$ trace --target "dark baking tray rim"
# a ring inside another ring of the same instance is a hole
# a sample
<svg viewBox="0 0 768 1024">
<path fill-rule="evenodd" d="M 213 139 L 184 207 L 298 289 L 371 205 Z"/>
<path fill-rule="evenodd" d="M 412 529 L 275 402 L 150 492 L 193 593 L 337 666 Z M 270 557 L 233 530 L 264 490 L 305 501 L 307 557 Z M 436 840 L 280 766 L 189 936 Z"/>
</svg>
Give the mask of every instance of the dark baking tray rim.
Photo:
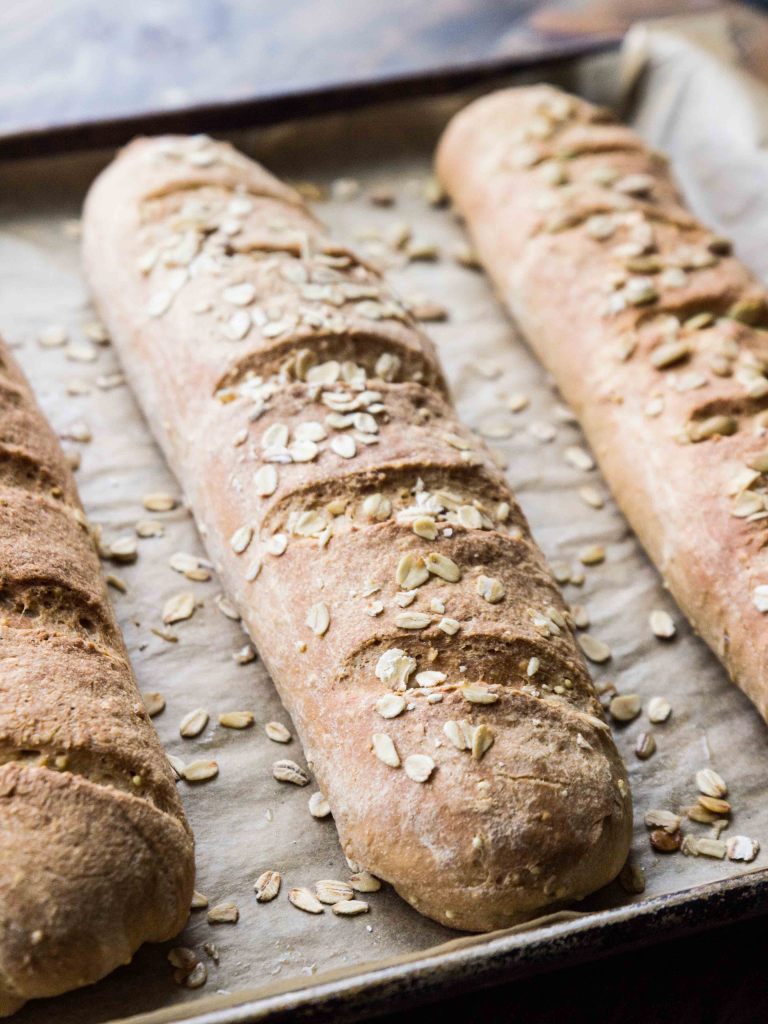
<svg viewBox="0 0 768 1024">
<path fill-rule="evenodd" d="M 284 90 L 231 101 L 219 101 L 171 110 L 146 110 L 115 118 L 56 122 L 0 132 L 0 160 L 58 155 L 62 153 L 123 145 L 138 134 L 224 132 L 349 110 L 382 102 L 413 98 L 457 90 L 518 71 L 540 68 L 543 74 L 561 64 L 618 47 L 622 39 L 619 35 L 608 33 L 592 37 L 577 37 L 492 59 L 476 60 L 366 79 L 322 85 L 314 89 Z"/>
<path fill-rule="evenodd" d="M 768 911 L 768 869 L 763 868 L 732 878 L 601 911 L 573 914 L 567 912 L 543 919 L 533 932 L 530 928 L 460 938 L 402 957 L 370 962 L 320 975 L 307 982 L 293 978 L 269 987 L 202 999 L 195 1003 L 172 1007 L 123 1019 L 134 1024 L 169 1024 L 175 1020 L 187 1024 L 279 1024 L 312 1019 L 313 1024 L 341 1024 L 413 1007 L 436 999 L 512 981 L 745 920 Z"/>
</svg>

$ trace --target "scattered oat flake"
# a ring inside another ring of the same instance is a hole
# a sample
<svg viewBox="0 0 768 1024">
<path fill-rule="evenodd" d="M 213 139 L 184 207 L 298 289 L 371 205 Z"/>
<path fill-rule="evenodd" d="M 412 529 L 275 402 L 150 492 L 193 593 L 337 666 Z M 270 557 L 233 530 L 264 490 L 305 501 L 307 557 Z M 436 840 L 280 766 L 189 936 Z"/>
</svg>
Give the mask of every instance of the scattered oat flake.
<svg viewBox="0 0 768 1024">
<path fill-rule="evenodd" d="M 149 716 L 154 717 L 162 712 L 166 705 L 165 698 L 158 692 L 154 691 L 142 692 L 142 699 Z"/>
<path fill-rule="evenodd" d="M 372 737 L 372 748 L 377 758 L 389 767 L 398 768 L 401 762 L 393 741 L 387 734 L 375 733 Z"/>
<path fill-rule="evenodd" d="M 600 664 L 606 662 L 613 656 L 610 647 L 603 642 L 593 637 L 587 633 L 583 633 L 578 638 L 579 645 L 587 658 L 594 663 Z"/>
<path fill-rule="evenodd" d="M 137 535 L 143 539 L 163 536 L 164 532 L 164 526 L 159 522 L 151 520 L 140 520 L 136 522 L 134 529 Z"/>
<path fill-rule="evenodd" d="M 329 816 L 331 812 L 330 806 L 324 795 L 319 790 L 310 796 L 308 803 L 310 814 L 317 819 L 321 819 Z"/>
<path fill-rule="evenodd" d="M 676 629 L 673 619 L 666 610 L 658 609 L 653 609 L 649 616 L 649 622 L 652 633 L 657 637 L 663 639 L 669 639 L 675 635 Z"/>
<path fill-rule="evenodd" d="M 585 471 L 589 471 L 595 468 L 595 464 L 591 455 L 582 448 L 575 446 L 570 446 L 565 449 L 564 454 L 565 459 L 572 467 Z"/>
<path fill-rule="evenodd" d="M 435 764 L 431 757 L 421 754 L 414 754 L 409 756 L 405 759 L 404 766 L 405 774 L 414 781 L 421 783 L 426 782 L 435 770 Z"/>
<path fill-rule="evenodd" d="M 288 890 L 288 899 L 297 908 L 308 913 L 317 914 L 323 913 L 324 909 L 322 904 L 310 890 L 304 887 L 298 887 Z"/>
<path fill-rule="evenodd" d="M 289 743 L 292 738 L 291 733 L 284 724 L 276 721 L 270 721 L 265 724 L 264 730 L 268 738 L 273 741 L 283 744 Z"/>
<path fill-rule="evenodd" d="M 218 775 L 219 770 L 217 762 L 210 760 L 196 760 L 184 766 L 180 773 L 183 778 L 189 782 L 198 782 L 207 781 L 214 778 Z"/>
<path fill-rule="evenodd" d="M 274 870 L 266 870 L 259 876 L 254 885 L 254 889 L 257 901 L 261 903 L 271 902 L 278 894 L 281 886 L 282 879 L 280 873 Z"/>
<path fill-rule="evenodd" d="M 239 910 L 236 904 L 230 900 L 213 906 L 207 913 L 207 919 L 209 924 L 234 924 L 238 922 L 239 918 Z"/>
<path fill-rule="evenodd" d="M 647 707 L 647 715 L 650 721 L 655 724 L 660 724 L 666 722 L 670 716 L 672 711 L 671 705 L 665 697 L 655 696 L 649 699 Z"/>
<path fill-rule="evenodd" d="M 201 734 L 209 722 L 209 714 L 204 708 L 198 708 L 185 715 L 182 719 L 179 728 L 180 735 L 185 738 L 193 738 Z"/>
<path fill-rule="evenodd" d="M 252 712 L 248 711 L 230 711 L 219 714 L 218 718 L 219 724 L 226 728 L 240 730 L 248 728 L 254 724 L 254 716 Z"/>
<path fill-rule="evenodd" d="M 60 325 L 52 325 L 42 330 L 38 335 L 38 342 L 41 347 L 48 348 L 63 346 L 68 340 L 69 335 L 67 329 Z"/>
<path fill-rule="evenodd" d="M 375 706 L 378 713 L 382 718 L 387 719 L 397 718 L 406 708 L 406 701 L 400 694 L 386 694 L 377 700 Z"/>
<path fill-rule="evenodd" d="M 369 904 L 363 901 L 354 899 L 350 899 L 335 903 L 332 907 L 332 912 L 338 916 L 355 916 L 369 912 Z"/>
<path fill-rule="evenodd" d="M 331 879 L 323 879 L 315 882 L 315 894 L 320 902 L 327 905 L 332 905 L 347 900 L 351 900 L 353 896 L 353 891 L 351 886 L 347 883 L 339 880 Z"/>
<path fill-rule="evenodd" d="M 530 403 L 529 396 L 523 393 L 513 393 L 507 400 L 507 407 L 514 413 L 519 413 L 528 407 Z"/>
<path fill-rule="evenodd" d="M 622 694 L 614 697 L 611 701 L 609 707 L 610 713 L 615 720 L 622 722 L 627 722 L 631 721 L 639 715 L 641 708 L 641 700 L 639 695 L 635 694 Z"/>
<path fill-rule="evenodd" d="M 196 910 L 207 908 L 209 904 L 208 898 L 203 894 L 194 889 L 189 909 Z"/>
<path fill-rule="evenodd" d="M 720 798 L 726 796 L 728 791 L 728 787 L 723 779 L 717 772 L 709 768 L 697 771 L 695 779 L 697 788 L 701 793 L 711 797 Z"/>
<path fill-rule="evenodd" d="M 165 512 L 173 510 L 178 504 L 178 499 L 172 495 L 164 492 L 155 492 L 143 496 L 143 506 L 147 511 L 156 512 Z"/>
<path fill-rule="evenodd" d="M 605 548 L 599 544 L 593 544 L 581 549 L 578 556 L 581 563 L 588 566 L 599 564 L 603 562 L 605 558 Z"/>
<path fill-rule="evenodd" d="M 750 862 L 754 860 L 759 852 L 760 848 L 760 844 L 757 840 L 741 835 L 736 835 L 728 838 L 726 842 L 726 850 L 728 858 L 733 861 L 739 861 Z"/>
<path fill-rule="evenodd" d="M 366 871 L 361 870 L 354 873 L 349 879 L 349 883 L 353 890 L 359 892 L 366 893 L 379 891 L 382 884 L 380 880 L 373 875 Z"/>
<path fill-rule="evenodd" d="M 235 621 L 239 621 L 241 617 L 239 612 L 226 595 L 222 593 L 217 593 L 214 598 L 214 603 L 222 615 L 231 620 Z"/>
<path fill-rule="evenodd" d="M 166 601 L 163 611 L 163 622 L 168 625 L 191 618 L 195 610 L 196 604 L 195 594 L 191 592 L 182 592 L 173 596 Z"/>
<path fill-rule="evenodd" d="M 289 759 L 282 759 L 273 763 L 272 768 L 272 775 L 278 781 L 288 783 L 299 786 L 304 786 L 308 784 L 310 780 L 308 773 L 295 762 Z"/>
<path fill-rule="evenodd" d="M 306 624 L 315 635 L 319 637 L 323 636 L 327 631 L 330 625 L 330 613 L 327 605 L 322 602 L 319 602 L 312 605 L 309 609 L 306 619 Z"/>
</svg>

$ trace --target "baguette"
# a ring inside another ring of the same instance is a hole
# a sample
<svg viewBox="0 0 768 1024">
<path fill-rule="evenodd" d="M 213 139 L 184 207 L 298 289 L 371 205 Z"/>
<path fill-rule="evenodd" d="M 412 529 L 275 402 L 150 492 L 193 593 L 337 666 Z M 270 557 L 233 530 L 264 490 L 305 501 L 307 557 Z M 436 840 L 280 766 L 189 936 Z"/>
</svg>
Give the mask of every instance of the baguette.
<svg viewBox="0 0 768 1024">
<path fill-rule="evenodd" d="M 194 873 L 193 844 L 170 769 L 142 703 L 107 595 L 100 567 L 66 459 L 7 348 L 0 342 L 0 727 L 0 1015 L 10 1014 L 30 998 L 54 995 L 95 981 L 130 959 L 141 942 L 168 940 L 183 926 L 188 914 Z"/>
<path fill-rule="evenodd" d="M 175 137 L 132 142 L 92 186 L 84 210 L 84 260 L 91 289 L 148 419 L 187 496 L 206 546 L 296 725 L 307 760 L 329 802 L 347 858 L 389 882 L 419 911 L 447 925 L 476 932 L 506 926 L 610 882 L 626 860 L 632 813 L 626 777 L 574 638 L 566 608 L 504 480 L 474 435 L 456 421 L 432 346 L 374 270 L 328 238 L 296 193 L 224 143 Z"/>
<path fill-rule="evenodd" d="M 497 91 L 468 106 L 453 119 L 439 144 L 437 171 L 466 222 L 480 257 L 502 297 L 578 417 L 616 499 L 685 615 L 764 717 L 768 717 L 768 651 L 765 613 L 768 609 L 768 477 L 768 333 L 768 310 L 764 290 L 741 263 L 731 256 L 728 242 L 702 226 L 684 207 L 664 160 L 602 110 L 546 86 Z"/>
</svg>

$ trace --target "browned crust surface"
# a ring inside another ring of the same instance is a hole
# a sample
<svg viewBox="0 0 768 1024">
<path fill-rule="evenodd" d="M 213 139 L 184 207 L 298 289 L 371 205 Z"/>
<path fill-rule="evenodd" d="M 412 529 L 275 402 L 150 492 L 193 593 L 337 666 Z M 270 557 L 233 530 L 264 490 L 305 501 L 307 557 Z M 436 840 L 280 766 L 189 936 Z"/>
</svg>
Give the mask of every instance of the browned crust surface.
<svg viewBox="0 0 768 1024">
<path fill-rule="evenodd" d="M 448 127 L 438 149 L 438 169 L 501 295 L 578 416 L 616 498 L 685 614 L 765 717 L 768 713 L 768 649 L 761 588 L 768 583 L 766 484 L 768 409 L 768 307 L 763 289 L 722 240 L 687 214 L 663 159 L 638 142 L 615 150 L 601 148 L 604 114 L 587 103 L 545 86 L 495 92 L 464 109 Z M 572 154 L 562 140 L 580 134 L 585 144 Z"/>
<path fill-rule="evenodd" d="M 431 343 L 374 271 L 330 241 L 294 195 L 279 198 L 279 184 L 229 147 L 202 139 L 137 140 L 105 171 L 89 193 L 84 220 L 84 261 L 93 293 L 152 426 L 182 484 L 209 552 L 262 655 L 299 732 L 309 764 L 330 804 L 347 857 L 391 883 L 418 909 L 446 925 L 480 931 L 511 925 L 553 904 L 580 897 L 614 878 L 626 857 L 632 816 L 626 778 L 568 620 L 568 613 L 520 511 L 487 451 L 455 417 Z M 414 660 L 407 682 L 381 677 L 393 649 Z M 397 570 L 408 555 L 439 570 L 398 585 Z M 383 763 L 372 749 L 374 733 L 389 736 L 401 766 Z M 383 696 L 402 697 L 403 712 L 385 720 L 375 707 Z M 446 736 L 462 721 L 478 756 Z M 479 595 L 484 575 L 504 592 L 495 604 Z M 331 620 L 320 636 L 306 622 L 313 607 Z M 413 531 L 414 516 L 433 522 L 434 540 Z M 411 777 L 426 756 L 435 764 L 427 782 Z M 408 629 L 399 615 L 422 615 L 421 629 Z M 494 703 L 472 703 L 470 683 Z M 267 179 L 255 196 L 248 182 L 263 174 Z M 441 677 L 416 680 L 426 670 Z"/>
<path fill-rule="evenodd" d="M 0 835 L 0 1014 L 11 1012 L 29 998 L 53 995 L 95 981 L 129 959 L 142 942 L 169 939 L 182 927 L 187 916 L 194 872 L 193 844 L 168 763 L 142 703 L 106 592 L 98 560 L 72 478 L 58 443 L 6 347 L 0 342 Z"/>
</svg>

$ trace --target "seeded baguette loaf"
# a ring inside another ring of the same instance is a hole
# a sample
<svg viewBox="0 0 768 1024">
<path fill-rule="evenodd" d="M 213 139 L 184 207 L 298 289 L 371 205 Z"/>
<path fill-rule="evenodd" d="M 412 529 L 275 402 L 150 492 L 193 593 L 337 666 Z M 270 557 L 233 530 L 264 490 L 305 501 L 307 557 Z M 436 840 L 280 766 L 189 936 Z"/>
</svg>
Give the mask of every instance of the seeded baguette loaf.
<svg viewBox="0 0 768 1024">
<path fill-rule="evenodd" d="M 632 812 L 625 774 L 570 628 L 567 610 L 502 476 L 472 434 L 456 421 L 432 345 L 374 271 L 327 237 L 295 193 L 231 148 L 204 138 L 135 140 L 100 177 L 89 192 L 84 217 L 84 258 L 93 294 L 155 433 L 183 486 L 206 545 L 293 718 L 311 768 L 329 802 L 347 858 L 386 880 L 423 913 L 452 927 L 482 931 L 521 921 L 550 905 L 583 896 L 616 876 L 628 851 Z"/>
<path fill-rule="evenodd" d="M 630 130 L 611 123 L 607 112 L 546 86 L 504 90 L 484 97 L 456 115 L 438 146 L 437 167 L 499 292 L 576 413 L 619 504 L 687 617 L 763 715 L 768 717 L 768 646 L 764 614 L 768 609 L 768 553 L 766 549 L 768 446 L 768 309 L 763 288 L 730 253 L 729 243 L 702 226 L 686 211 L 662 157 L 648 150 Z"/>
<path fill-rule="evenodd" d="M 0 342 L 0 789 L 0 1015 L 10 1014 L 28 999 L 54 995 L 95 981 L 128 960 L 142 942 L 168 940 L 182 927 L 188 914 L 194 873 L 193 844 L 168 763 L 143 706 L 106 593 L 99 564 L 71 474 L 58 443 L 7 348 Z"/>
</svg>

